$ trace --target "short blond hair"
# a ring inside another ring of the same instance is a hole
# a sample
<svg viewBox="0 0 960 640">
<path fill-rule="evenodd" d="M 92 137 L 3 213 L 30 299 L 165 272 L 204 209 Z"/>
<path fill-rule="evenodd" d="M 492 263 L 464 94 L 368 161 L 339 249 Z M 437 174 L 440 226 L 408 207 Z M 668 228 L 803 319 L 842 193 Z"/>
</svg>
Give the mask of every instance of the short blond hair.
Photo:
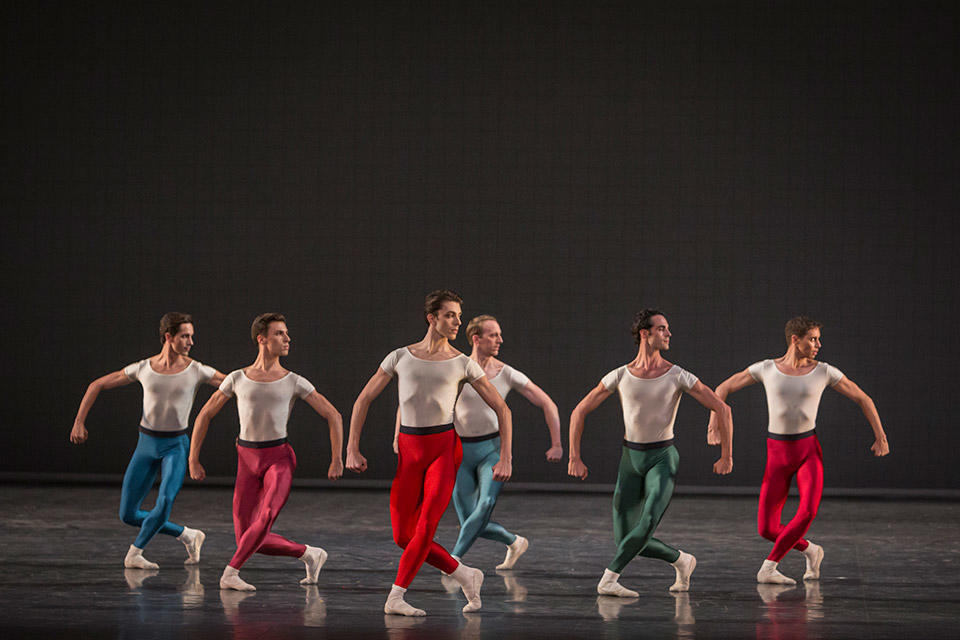
<svg viewBox="0 0 960 640">
<path fill-rule="evenodd" d="M 468 341 L 472 344 L 472 337 L 475 335 L 480 335 L 482 332 L 484 322 L 491 321 L 497 322 L 497 319 L 491 315 L 482 315 L 472 318 L 466 327 L 466 336 Z"/>
</svg>

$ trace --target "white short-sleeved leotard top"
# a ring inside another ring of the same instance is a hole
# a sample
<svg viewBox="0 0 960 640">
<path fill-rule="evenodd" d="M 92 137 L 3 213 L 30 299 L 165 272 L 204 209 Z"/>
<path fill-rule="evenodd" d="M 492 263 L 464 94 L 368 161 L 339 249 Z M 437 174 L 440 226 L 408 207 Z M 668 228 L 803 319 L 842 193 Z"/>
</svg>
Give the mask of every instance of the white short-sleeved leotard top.
<svg viewBox="0 0 960 640">
<path fill-rule="evenodd" d="M 825 388 L 836 384 L 845 376 L 840 370 L 824 362 L 820 362 L 807 374 L 794 376 L 783 373 L 778 369 L 773 359 L 753 363 L 747 370 L 753 378 L 764 385 L 767 401 L 769 418 L 768 429 L 771 433 L 786 435 L 800 434 L 815 428 L 820 399 Z"/>
<path fill-rule="evenodd" d="M 193 359 L 182 371 L 171 374 L 161 374 L 152 369 L 149 358 L 128 365 L 122 371 L 129 379 L 139 381 L 143 389 L 143 410 L 140 426 L 152 431 L 167 432 L 183 431 L 189 427 L 189 416 L 197 390 L 203 384 L 209 381 L 217 372 L 213 368 Z"/>
<path fill-rule="evenodd" d="M 462 391 L 456 404 L 454 422 L 458 435 L 465 437 L 475 437 L 488 435 L 498 431 L 499 425 L 495 411 L 488 405 L 471 386 L 465 386 Z M 497 375 L 489 379 L 502 398 L 506 399 L 507 394 L 512 390 L 520 390 L 530 381 L 527 376 L 510 366 L 505 364 Z"/>
<path fill-rule="evenodd" d="M 444 425 L 454 423 L 454 409 L 463 384 L 467 382 L 474 382 L 486 374 L 477 362 L 462 354 L 450 359 L 438 361 L 423 360 L 412 355 L 407 347 L 401 347 L 388 354 L 379 367 L 392 377 L 397 377 L 401 420 L 402 425 L 408 427 L 424 427 Z"/>
<path fill-rule="evenodd" d="M 600 381 L 608 391 L 619 390 L 625 426 L 625 439 L 630 442 L 639 443 L 651 443 L 669 440 L 674 437 L 673 428 L 682 392 L 692 389 L 699 380 L 696 376 L 674 364 L 665 374 L 655 378 L 639 378 L 629 372 L 626 364 L 609 373 Z"/>
<path fill-rule="evenodd" d="M 287 423 L 293 405 L 297 397 L 305 398 L 315 391 L 315 387 L 306 379 L 292 372 L 288 372 L 283 378 L 270 382 L 258 382 L 247 377 L 243 370 L 239 369 L 232 372 L 225 378 L 219 390 L 230 398 L 236 394 L 240 424 L 240 439 L 251 442 L 267 442 L 287 438 Z"/>
</svg>

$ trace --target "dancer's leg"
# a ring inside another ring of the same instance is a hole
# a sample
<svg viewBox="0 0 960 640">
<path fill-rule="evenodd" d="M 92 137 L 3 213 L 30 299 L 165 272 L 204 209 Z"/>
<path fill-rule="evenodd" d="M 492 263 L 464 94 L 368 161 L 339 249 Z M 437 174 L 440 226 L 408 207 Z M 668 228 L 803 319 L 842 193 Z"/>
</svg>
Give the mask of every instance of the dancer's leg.
<svg viewBox="0 0 960 640">
<path fill-rule="evenodd" d="M 295 463 L 291 447 L 287 444 L 267 449 L 252 449 L 265 459 L 266 468 L 263 474 L 263 485 L 256 514 L 240 537 L 237 550 L 228 564 L 238 570 L 255 551 L 268 555 L 279 555 L 299 558 L 306 552 L 306 546 L 289 540 L 276 534 L 271 534 L 270 530 L 289 496 Z"/>
<path fill-rule="evenodd" d="M 140 532 L 134 544 L 141 549 L 158 533 L 178 537 L 183 533 L 184 527 L 169 521 L 169 516 L 175 499 L 183 484 L 187 467 L 189 440 L 185 434 L 159 444 L 158 451 L 161 457 L 161 481 L 156 502 L 153 509 L 147 514 L 142 523 Z"/>
<path fill-rule="evenodd" d="M 633 558 L 639 555 L 661 559 L 673 563 L 680 557 L 680 552 L 656 539 L 652 539 L 652 535 L 669 505 L 679 464 L 679 456 L 674 446 L 648 451 L 638 451 L 624 447 L 623 455 L 630 460 L 621 459 L 621 470 L 626 472 L 619 476 L 614 499 L 615 536 L 618 544 L 618 551 L 608 567 L 612 572 L 620 573 Z"/>
<path fill-rule="evenodd" d="M 796 445 L 797 454 L 802 455 L 802 461 L 797 472 L 797 483 L 799 494 L 799 504 L 796 514 L 780 531 L 773 548 L 768 556 L 769 561 L 779 562 L 792 547 L 804 551 L 809 543 L 801 538 L 809 528 L 817 512 L 823 491 L 823 474 L 822 451 L 815 435 L 789 444 Z"/>
<path fill-rule="evenodd" d="M 499 438 L 473 443 L 464 443 L 464 462 L 460 468 L 472 462 L 475 467 L 478 486 L 477 498 L 472 510 L 461 523 L 460 535 L 454 548 L 453 555 L 462 558 L 479 536 L 501 542 L 507 545 L 512 544 L 517 537 L 498 524 L 489 522 L 503 483 L 493 480 L 493 468 L 499 460 Z M 458 483 L 461 476 L 458 471 Z"/>
<path fill-rule="evenodd" d="M 141 504 L 153 485 L 157 473 L 160 469 L 161 459 L 156 453 L 152 442 L 154 438 L 140 432 L 137 446 L 126 469 L 123 480 L 119 510 L 119 517 L 124 523 L 132 526 L 141 527 L 148 513 L 140 509 Z"/>
<path fill-rule="evenodd" d="M 787 497 L 792 476 L 796 473 L 801 461 L 796 454 L 798 443 L 803 443 L 806 439 L 798 441 L 784 441 L 767 438 L 767 458 L 764 476 L 761 488 L 758 509 L 758 531 L 761 536 L 776 543 L 783 529 L 781 521 L 783 507 Z M 801 538 L 792 545 L 801 552 L 807 548 L 808 542 Z M 779 558 L 774 560 L 772 551 L 768 558 L 779 563 Z"/>
<path fill-rule="evenodd" d="M 452 498 L 460 526 L 460 531 L 452 555 L 462 558 L 472 541 L 468 545 L 463 528 L 464 524 L 476 508 L 477 501 L 479 497 L 479 487 L 476 475 L 478 465 L 483 458 L 475 455 L 476 449 L 472 443 L 462 443 L 463 457 L 462 461 L 458 468 L 455 485 Z"/>
</svg>

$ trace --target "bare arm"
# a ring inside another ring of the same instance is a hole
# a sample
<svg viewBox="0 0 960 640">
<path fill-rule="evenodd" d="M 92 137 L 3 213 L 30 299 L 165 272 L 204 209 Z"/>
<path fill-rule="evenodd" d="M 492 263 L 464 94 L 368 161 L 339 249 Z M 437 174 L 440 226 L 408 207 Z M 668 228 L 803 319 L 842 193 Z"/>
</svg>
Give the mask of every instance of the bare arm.
<svg viewBox="0 0 960 640">
<path fill-rule="evenodd" d="M 729 406 L 713 391 L 699 380 L 687 393 L 712 412 L 712 416 L 717 416 L 718 429 L 721 446 L 721 457 L 713 466 L 714 472 L 722 475 L 729 474 L 733 469 L 732 450 L 732 440 L 733 434 L 732 413 Z"/>
<path fill-rule="evenodd" d="M 585 417 L 612 395 L 612 394 L 601 382 L 593 389 L 580 401 L 571 414 L 569 429 L 569 451 L 568 474 L 583 480 L 587 478 L 588 468 L 582 461 L 580 457 L 580 443 L 585 424 Z"/>
<path fill-rule="evenodd" d="M 561 461 L 563 451 L 560 432 L 560 421 L 557 406 L 545 392 L 531 381 L 518 391 L 533 404 L 543 410 L 545 419 L 550 435 L 551 445 L 546 454 L 547 460 L 554 462 Z"/>
<path fill-rule="evenodd" d="M 328 471 L 328 479 L 335 480 L 343 476 L 342 444 L 343 431 L 341 414 L 336 409 L 320 392 L 314 391 L 304 399 L 314 410 L 326 420 L 328 424 L 331 447 L 331 461 Z"/>
<path fill-rule="evenodd" d="M 216 369 L 214 375 L 206 382 L 211 385 L 219 388 L 226 376 Z"/>
<path fill-rule="evenodd" d="M 480 396 L 495 412 L 497 416 L 501 443 L 500 448 L 500 458 L 493 468 L 493 476 L 495 480 L 504 482 L 510 479 L 512 472 L 512 414 L 497 390 L 489 381 L 486 375 L 470 383 Z"/>
<path fill-rule="evenodd" d="M 88 439 L 88 432 L 85 426 L 85 421 L 91 408 L 101 391 L 127 385 L 133 381 L 121 369 L 112 373 L 103 376 L 90 383 L 81 401 L 69 438 L 73 444 L 82 444 Z"/>
<path fill-rule="evenodd" d="M 369 407 L 373 400 L 379 395 L 392 379 L 382 368 L 378 368 L 376 372 L 368 381 L 356 400 L 352 410 L 346 461 L 346 465 L 349 470 L 359 473 L 367 470 L 367 461 L 361 454 L 359 448 L 360 438 Z"/>
<path fill-rule="evenodd" d="M 875 441 L 870 448 L 876 457 L 881 457 L 889 454 L 890 449 L 878 412 L 872 399 L 852 381 L 844 375 L 832 388 L 853 401 L 860 406 L 861 410 L 868 421 L 874 433 Z"/>
<path fill-rule="evenodd" d="M 395 454 L 399 455 L 398 437 L 400 432 L 401 422 L 400 408 L 398 407 L 396 414 L 395 428 L 393 444 L 393 450 Z"/>
<path fill-rule="evenodd" d="M 746 369 L 731 376 L 717 387 L 715 393 L 721 401 L 725 401 L 729 395 L 746 387 L 756 383 L 756 381 L 750 373 L 748 369 Z M 716 413 L 712 411 L 709 420 L 707 434 L 707 438 L 708 444 L 713 445 L 721 444 L 721 439 L 718 427 L 718 417 Z"/>
<path fill-rule="evenodd" d="M 195 420 L 193 433 L 191 439 L 190 451 L 188 461 L 190 477 L 195 480 L 203 480 L 205 476 L 205 470 L 199 461 L 199 454 L 211 420 L 222 408 L 230 398 L 218 389 L 211 396 L 203 407 Z"/>
</svg>

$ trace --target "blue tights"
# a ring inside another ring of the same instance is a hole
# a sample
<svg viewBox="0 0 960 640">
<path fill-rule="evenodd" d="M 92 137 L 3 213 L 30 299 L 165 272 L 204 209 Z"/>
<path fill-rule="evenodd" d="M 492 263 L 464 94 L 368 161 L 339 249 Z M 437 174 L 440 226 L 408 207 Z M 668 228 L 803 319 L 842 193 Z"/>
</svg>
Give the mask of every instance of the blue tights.
<svg viewBox="0 0 960 640">
<path fill-rule="evenodd" d="M 499 460 L 500 437 L 478 442 L 462 442 L 463 458 L 457 473 L 456 483 L 453 494 L 453 499 L 460 523 L 460 534 L 451 555 L 462 558 L 479 536 L 508 545 L 516 541 L 516 536 L 497 523 L 489 521 L 504 483 L 493 480 L 493 467 Z"/>
<path fill-rule="evenodd" d="M 169 438 L 153 436 L 140 432 L 137 446 L 124 475 L 119 513 L 120 519 L 127 524 L 141 528 L 134 545 L 141 549 L 159 532 L 176 537 L 182 534 L 183 527 L 168 520 L 175 499 L 184 481 L 189 450 L 189 438 L 187 434 Z M 143 511 L 140 506 L 153 485 L 158 471 L 161 471 L 161 482 L 155 505 L 151 511 Z"/>
</svg>

